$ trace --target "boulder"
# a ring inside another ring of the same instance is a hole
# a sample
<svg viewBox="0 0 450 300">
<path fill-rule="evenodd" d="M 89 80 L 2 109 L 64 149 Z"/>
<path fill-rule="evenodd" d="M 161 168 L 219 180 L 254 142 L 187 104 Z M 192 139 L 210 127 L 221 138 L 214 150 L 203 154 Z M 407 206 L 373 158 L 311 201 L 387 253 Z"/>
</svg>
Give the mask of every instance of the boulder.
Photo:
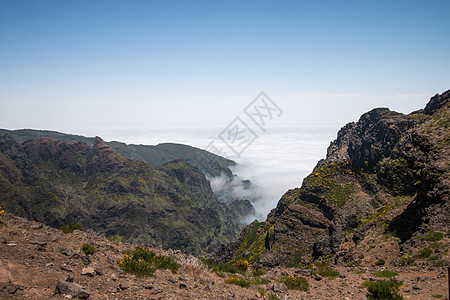
<svg viewBox="0 0 450 300">
<path fill-rule="evenodd" d="M 59 279 L 54 292 L 55 294 L 66 295 L 70 295 L 70 296 L 82 299 L 88 299 L 90 295 L 90 293 L 84 289 L 84 288 L 77 284 L 61 280 L 60 281 Z"/>
</svg>

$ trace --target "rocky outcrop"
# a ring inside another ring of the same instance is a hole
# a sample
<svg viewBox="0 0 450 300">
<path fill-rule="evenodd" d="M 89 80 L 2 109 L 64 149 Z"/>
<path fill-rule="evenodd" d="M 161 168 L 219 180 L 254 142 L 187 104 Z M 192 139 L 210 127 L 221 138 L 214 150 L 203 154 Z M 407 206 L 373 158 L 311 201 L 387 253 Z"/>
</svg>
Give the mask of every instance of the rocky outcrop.
<svg viewBox="0 0 450 300">
<path fill-rule="evenodd" d="M 337 262 L 349 257 L 358 258 L 352 253 L 367 246 L 366 252 L 371 252 L 373 235 L 386 238 L 378 243 L 393 243 L 402 251 L 419 235 L 430 230 L 448 232 L 450 223 L 449 196 L 450 180 L 448 170 L 450 151 L 449 142 L 450 90 L 440 95 L 434 96 L 423 110 L 406 115 L 383 108 L 375 109 L 361 116 L 358 122 L 348 124 L 340 130 L 335 141 L 330 144 L 326 159 L 319 161 L 311 174 L 305 178 L 301 188 L 290 190 L 281 198 L 277 206 L 268 216 L 266 221 L 243 233 L 239 239 L 217 253 L 218 259 L 223 259 L 223 253 L 233 253 L 231 261 L 239 258 L 248 260 L 252 263 L 272 266 L 277 264 L 294 265 L 307 265 L 318 258 L 335 256 Z M 260 240 L 270 238 L 271 243 L 261 248 Z M 400 257 L 395 257 L 392 263 L 399 263 Z"/>
</svg>

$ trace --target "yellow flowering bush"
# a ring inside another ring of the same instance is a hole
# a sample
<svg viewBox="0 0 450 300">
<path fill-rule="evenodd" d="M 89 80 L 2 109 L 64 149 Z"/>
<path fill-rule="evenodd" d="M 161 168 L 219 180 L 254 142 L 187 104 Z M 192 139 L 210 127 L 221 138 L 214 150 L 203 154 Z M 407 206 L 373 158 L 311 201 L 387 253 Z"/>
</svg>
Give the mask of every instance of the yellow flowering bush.
<svg viewBox="0 0 450 300">
<path fill-rule="evenodd" d="M 247 280 L 243 278 L 236 276 L 230 276 L 224 281 L 229 284 L 233 284 L 238 285 L 242 287 L 248 287 L 250 284 L 251 283 Z"/>
<path fill-rule="evenodd" d="M 119 266 L 124 272 L 133 274 L 139 277 L 152 276 L 156 269 L 167 269 L 173 272 L 177 272 L 180 266 L 177 262 L 175 257 L 171 256 L 156 255 L 151 249 L 150 247 L 138 246 L 132 251 L 125 251 L 124 256 L 121 260 L 117 261 Z"/>
<path fill-rule="evenodd" d="M 250 269 L 250 264 L 249 262 L 245 260 L 239 259 L 233 265 L 239 270 L 244 272 Z"/>
<path fill-rule="evenodd" d="M 0 206 L 0 216 L 4 215 L 5 211 L 1 205 Z"/>
</svg>

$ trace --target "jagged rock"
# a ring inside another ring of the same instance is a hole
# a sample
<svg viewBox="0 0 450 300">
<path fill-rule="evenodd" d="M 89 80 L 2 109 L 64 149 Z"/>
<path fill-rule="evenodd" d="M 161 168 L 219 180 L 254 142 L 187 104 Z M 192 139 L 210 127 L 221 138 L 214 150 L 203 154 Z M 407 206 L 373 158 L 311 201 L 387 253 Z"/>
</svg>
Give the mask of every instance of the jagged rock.
<svg viewBox="0 0 450 300">
<path fill-rule="evenodd" d="M 60 253 L 67 256 L 71 256 L 72 255 L 72 251 L 69 249 L 65 249 L 61 251 L 60 252 Z"/>
<path fill-rule="evenodd" d="M 277 292 L 284 293 L 288 291 L 288 289 L 285 283 L 275 282 L 274 282 L 271 289 L 275 292 Z"/>
<path fill-rule="evenodd" d="M 7 293 L 12 295 L 16 293 L 17 291 L 22 290 L 23 290 L 23 287 L 19 285 L 15 284 L 13 284 L 10 280 L 2 285 L 0 290 L 3 290 L 7 292 Z"/>
<path fill-rule="evenodd" d="M 260 239 L 265 238 L 264 246 L 253 265 L 273 266 L 277 264 L 293 265 L 308 264 L 311 256 L 316 259 L 335 254 L 335 262 L 339 264 L 354 264 L 369 263 L 352 255 L 356 243 L 366 245 L 370 234 L 382 234 L 387 230 L 382 224 L 388 224 L 387 231 L 401 239 L 393 245 L 378 242 L 377 250 L 392 256 L 392 251 L 400 258 L 400 248 L 408 248 L 408 242 L 414 243 L 414 234 L 422 230 L 421 236 L 428 230 L 447 232 L 450 221 L 450 175 L 448 171 L 450 152 L 448 141 L 448 123 L 450 107 L 450 90 L 432 98 L 426 108 L 407 115 L 380 108 L 374 109 L 362 115 L 358 122 L 349 123 L 340 130 L 336 139 L 328 147 L 326 159 L 319 161 L 311 174 L 304 179 L 301 187 L 286 192 L 264 222 L 254 224 L 242 232 L 238 240 L 220 249 L 215 254 L 219 261 L 229 261 L 243 256 L 250 257 L 254 249 L 260 249 Z"/>
<path fill-rule="evenodd" d="M 94 268 L 90 267 L 85 267 L 87 268 L 83 268 L 81 274 L 82 275 L 88 276 L 92 277 L 96 275 L 96 272 Z"/>
<path fill-rule="evenodd" d="M 123 290 L 121 291 L 131 288 L 131 285 L 127 282 L 123 282 L 119 283 L 119 286 L 120 290 Z"/>
<path fill-rule="evenodd" d="M 88 299 L 90 295 L 91 294 L 84 289 L 84 288 L 77 284 L 65 281 L 60 280 L 59 279 L 54 292 L 56 294 L 64 295 L 68 295 L 82 299 Z"/>
</svg>

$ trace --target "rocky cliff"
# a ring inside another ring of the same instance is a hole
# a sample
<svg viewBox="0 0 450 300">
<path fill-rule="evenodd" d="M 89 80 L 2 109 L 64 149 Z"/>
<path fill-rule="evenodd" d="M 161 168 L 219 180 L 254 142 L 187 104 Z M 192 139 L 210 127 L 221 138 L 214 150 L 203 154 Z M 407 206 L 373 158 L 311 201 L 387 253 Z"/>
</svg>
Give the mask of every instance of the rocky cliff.
<svg viewBox="0 0 450 300">
<path fill-rule="evenodd" d="M 254 222 L 244 229 L 239 239 L 220 249 L 216 254 L 217 260 L 232 261 L 241 258 L 257 265 L 275 266 L 281 264 L 291 266 L 306 266 L 318 259 L 325 259 L 340 264 L 369 264 L 378 258 L 392 265 L 401 264 L 401 258 L 427 248 L 433 253 L 433 261 L 424 261 L 423 264 L 443 264 L 449 257 L 440 250 L 432 250 L 435 245 L 426 237 L 434 235 L 441 237 L 449 234 L 450 224 L 449 196 L 450 118 L 450 90 L 440 95 L 434 96 L 424 109 L 406 115 L 383 108 L 375 109 L 361 116 L 358 122 L 346 124 L 339 132 L 337 138 L 328 148 L 326 160 L 320 160 L 311 174 L 305 178 L 301 187 L 287 191 L 263 223 Z"/>
<path fill-rule="evenodd" d="M 166 248 L 180 249 L 193 254 L 200 254 L 212 251 L 221 243 L 226 242 L 237 236 L 241 226 L 239 222 L 240 216 L 237 210 L 217 201 L 204 174 L 181 159 L 167 163 L 160 167 L 135 160 L 129 159 L 114 151 L 109 144 L 97 137 L 91 147 L 83 142 L 67 142 L 51 138 L 32 139 L 20 144 L 6 134 L 0 134 L 0 203 L 9 212 L 56 227 L 59 227 L 73 221 L 107 236 L 118 234 L 133 242 L 160 245 Z"/>
</svg>

